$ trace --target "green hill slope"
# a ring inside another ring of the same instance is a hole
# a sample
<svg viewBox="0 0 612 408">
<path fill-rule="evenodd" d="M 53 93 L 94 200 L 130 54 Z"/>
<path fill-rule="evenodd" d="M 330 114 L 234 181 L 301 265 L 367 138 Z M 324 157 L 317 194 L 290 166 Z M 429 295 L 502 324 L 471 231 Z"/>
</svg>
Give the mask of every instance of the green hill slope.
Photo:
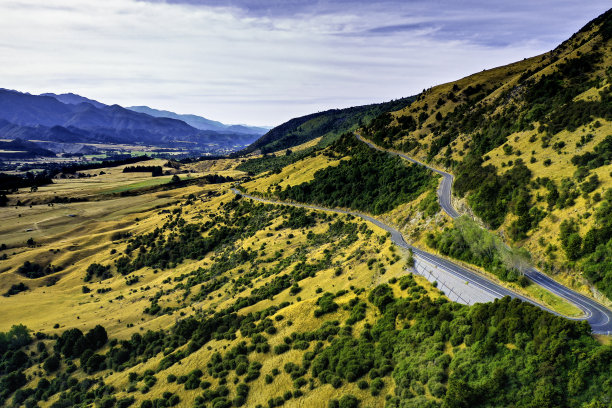
<svg viewBox="0 0 612 408">
<path fill-rule="evenodd" d="M 401 110 L 383 114 L 361 129 L 363 135 L 382 146 L 406 152 L 417 158 L 451 170 L 456 176 L 454 193 L 465 201 L 482 221 L 514 242 L 528 248 L 535 256 L 539 266 L 578 286 L 583 275 L 612 299 L 612 271 L 607 265 L 612 261 L 606 246 L 612 237 L 608 222 L 609 190 L 612 186 L 610 155 L 612 120 L 612 11 L 607 11 L 551 52 L 435 87 L 419 95 L 414 103 Z"/>
</svg>

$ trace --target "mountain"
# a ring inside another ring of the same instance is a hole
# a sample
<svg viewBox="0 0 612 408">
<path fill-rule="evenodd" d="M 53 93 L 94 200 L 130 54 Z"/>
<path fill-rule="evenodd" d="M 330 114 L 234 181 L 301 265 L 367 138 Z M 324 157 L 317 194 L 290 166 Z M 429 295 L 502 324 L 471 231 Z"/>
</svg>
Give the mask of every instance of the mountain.
<svg viewBox="0 0 612 408">
<path fill-rule="evenodd" d="M 170 111 L 153 109 L 147 106 L 131 106 L 126 108 L 133 111 L 147 114 L 156 117 L 162 117 L 175 119 L 183 121 L 191 126 L 201 130 L 210 130 L 220 132 L 241 133 L 245 134 L 262 135 L 268 131 L 268 128 L 257 127 L 242 125 L 227 125 L 220 122 L 211 120 L 200 116 L 188 114 L 178 114 Z"/>
<path fill-rule="evenodd" d="M 102 108 L 108 105 L 106 105 L 94 100 L 72 93 L 57 94 L 51 93 L 44 93 L 40 96 L 47 96 L 52 97 L 65 104 L 77 105 L 81 103 L 88 103 L 98 108 Z"/>
<path fill-rule="evenodd" d="M 414 100 L 413 96 L 388 102 L 340 109 L 333 109 L 292 119 L 272 129 L 252 144 L 238 153 L 246 154 L 259 150 L 263 152 L 271 152 L 296 146 L 317 138 L 322 137 L 321 145 L 325 145 L 339 136 L 343 132 L 352 131 L 366 123 L 383 112 L 400 109 L 410 104 Z"/>
<path fill-rule="evenodd" d="M 56 96 L 34 95 L 3 89 L 0 92 L 0 118 L 9 124 L 4 123 L 2 137 L 24 137 L 66 142 L 145 144 L 159 146 L 176 146 L 176 143 L 199 148 L 211 147 L 220 148 L 234 148 L 251 142 L 258 136 L 231 131 L 217 132 L 197 129 L 180 120 L 152 116 L 126 109 L 118 105 L 105 105 L 97 103 L 92 104 L 88 99 L 75 95 L 62 95 L 60 99 L 77 103 L 62 103 Z"/>
<path fill-rule="evenodd" d="M 20 159 L 27 159 L 37 157 L 54 157 L 56 153 L 43 147 L 39 144 L 20 139 L 16 139 L 8 142 L 0 141 L 0 158 L 13 160 Z"/>
</svg>

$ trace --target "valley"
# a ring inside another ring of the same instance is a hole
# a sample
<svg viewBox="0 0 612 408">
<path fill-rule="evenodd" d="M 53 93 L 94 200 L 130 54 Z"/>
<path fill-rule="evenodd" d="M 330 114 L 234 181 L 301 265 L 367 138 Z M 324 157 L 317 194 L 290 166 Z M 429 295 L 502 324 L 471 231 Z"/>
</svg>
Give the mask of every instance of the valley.
<svg viewBox="0 0 612 408">
<path fill-rule="evenodd" d="M 415 96 L 351 108 L 326 110 L 294 118 L 272 129 L 235 125 L 139 106 L 124 108 L 71 94 L 30 94 L 0 90 L 1 165 L 0 188 L 0 407 L 68 407 L 141 408 L 319 407 L 323 408 L 606 407 L 612 402 L 612 106 L 609 93 L 612 82 L 612 11 L 606 11 L 552 51 L 430 88 Z"/>
</svg>

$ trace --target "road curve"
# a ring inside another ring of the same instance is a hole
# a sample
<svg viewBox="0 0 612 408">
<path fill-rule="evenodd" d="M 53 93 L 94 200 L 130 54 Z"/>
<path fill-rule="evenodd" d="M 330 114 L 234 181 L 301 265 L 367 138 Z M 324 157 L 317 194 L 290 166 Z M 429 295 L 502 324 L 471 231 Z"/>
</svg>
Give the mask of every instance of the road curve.
<svg viewBox="0 0 612 408">
<path fill-rule="evenodd" d="M 316 210 L 352 215 L 363 219 L 376 225 L 382 229 L 390 233 L 391 239 L 393 243 L 405 249 L 412 249 L 415 259 L 420 259 L 428 262 L 443 270 L 456 276 L 460 279 L 467 282 L 471 285 L 492 294 L 496 297 L 510 296 L 532 304 L 553 314 L 561 316 L 560 314 L 537 303 L 505 287 L 498 284 L 475 272 L 436 255 L 410 245 L 405 241 L 402 234 L 396 229 L 366 214 L 357 212 L 298 203 L 292 203 L 262 198 L 240 191 L 235 188 L 229 189 L 235 194 L 257 201 L 270 204 L 285 205 Z M 601 324 L 597 318 L 593 319 L 592 309 L 586 305 L 575 304 L 584 312 L 586 317 L 580 318 L 569 318 L 573 320 L 588 320 L 593 328 L 593 332 L 606 334 L 612 329 L 612 325 L 609 320 L 606 324 Z M 600 306 L 601 312 L 605 314 L 606 309 Z"/>
<path fill-rule="evenodd" d="M 440 205 L 443 211 L 448 214 L 451 218 L 455 218 L 459 217 L 459 214 L 452 205 L 451 200 L 451 190 L 454 178 L 454 176 L 450 174 L 430 166 L 402 153 L 386 150 L 366 140 L 359 135 L 355 134 L 356 138 L 366 144 L 370 147 L 376 150 L 393 155 L 395 155 L 415 164 L 423 166 L 442 176 L 442 180 L 437 191 Z"/>
<path fill-rule="evenodd" d="M 574 320 L 587 320 L 591 326 L 594 333 L 605 334 L 612 334 L 612 311 L 590 298 L 574 291 L 568 288 L 536 269 L 531 267 L 524 273 L 530 280 L 558 296 L 573 304 L 580 309 L 584 314 L 584 318 Z M 442 181 L 438 189 L 438 195 L 441 208 L 445 212 L 453 219 L 459 217 L 459 215 L 452 205 L 451 198 L 451 191 L 454 178 L 451 174 L 434 168 L 416 160 L 404 154 L 383 149 L 364 139 L 360 135 L 355 134 L 356 138 L 374 149 L 401 157 L 413 163 L 424 166 L 441 175 Z M 446 260 L 442 260 L 448 265 L 443 269 L 456 268 L 455 264 Z M 523 300 L 528 300 L 512 292 L 511 296 L 520 298 Z M 490 282 L 492 284 L 509 292 L 509 290 Z M 413 249 L 415 253 L 424 251 Z M 538 305 L 540 307 L 550 311 L 550 310 Z M 430 256 L 435 256 L 424 252 Z"/>
</svg>

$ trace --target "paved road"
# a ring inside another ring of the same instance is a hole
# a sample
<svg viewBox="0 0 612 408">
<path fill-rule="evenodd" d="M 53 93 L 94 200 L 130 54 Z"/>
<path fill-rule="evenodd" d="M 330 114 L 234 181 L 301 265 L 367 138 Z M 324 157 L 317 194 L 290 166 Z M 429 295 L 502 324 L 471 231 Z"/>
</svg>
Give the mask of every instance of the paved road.
<svg viewBox="0 0 612 408">
<path fill-rule="evenodd" d="M 412 249 L 415 259 L 419 260 L 423 260 L 446 272 L 451 274 L 479 289 L 490 294 L 496 298 L 501 298 L 507 296 L 520 299 L 523 301 L 531 303 L 551 313 L 558 315 L 559 314 L 547 308 L 528 299 L 509 289 L 489 280 L 485 277 L 477 273 L 438 256 L 410 245 L 405 241 L 402 234 L 396 229 L 366 214 L 357 212 L 305 204 L 284 202 L 270 199 L 265 199 L 242 192 L 235 188 L 230 188 L 233 193 L 253 200 L 265 203 L 285 205 L 316 210 L 326 211 L 343 214 L 349 214 L 363 219 L 376 225 L 382 229 L 390 233 L 392 242 L 405 249 Z M 594 329 L 597 333 L 604 333 L 608 330 L 612 330 L 612 327 L 602 327 L 604 328 Z M 587 316 L 590 316 L 588 308 L 581 308 Z M 571 320 L 583 320 L 584 318 L 575 318 Z"/>
<path fill-rule="evenodd" d="M 532 267 L 524 273 L 528 278 L 535 283 L 573 304 L 584 312 L 584 317 L 581 319 L 586 319 L 591 325 L 593 332 L 609 334 L 612 333 L 612 311 L 595 301 L 566 287 L 543 273 Z M 451 204 L 451 190 L 454 177 L 450 174 L 427 165 L 416 160 L 404 154 L 385 150 L 364 139 L 360 135 L 354 134 L 358 139 L 374 149 L 399 156 L 413 163 L 424 166 L 441 175 L 442 179 L 438 191 L 439 201 L 442 209 L 453 219 L 459 217 L 458 213 Z M 422 257 L 433 256 L 443 263 L 447 269 L 456 275 L 462 271 L 453 269 L 457 268 L 454 263 L 441 259 L 422 251 L 414 249 L 415 254 L 420 251 Z M 500 293 L 508 290 L 487 280 L 490 284 L 495 285 Z M 522 297 L 512 293 L 510 296 L 517 297 L 526 300 Z"/>
<path fill-rule="evenodd" d="M 443 211 L 447 213 L 452 218 L 456 218 L 460 216 L 452 205 L 451 200 L 451 190 L 454 176 L 450 174 L 432 167 L 414 159 L 404 154 L 383 149 L 364 139 L 360 135 L 355 134 L 356 138 L 372 148 L 389 154 L 396 155 L 408 161 L 425 167 L 433 171 L 442 176 L 442 180 L 438 189 L 438 196 L 440 205 Z"/>
</svg>

